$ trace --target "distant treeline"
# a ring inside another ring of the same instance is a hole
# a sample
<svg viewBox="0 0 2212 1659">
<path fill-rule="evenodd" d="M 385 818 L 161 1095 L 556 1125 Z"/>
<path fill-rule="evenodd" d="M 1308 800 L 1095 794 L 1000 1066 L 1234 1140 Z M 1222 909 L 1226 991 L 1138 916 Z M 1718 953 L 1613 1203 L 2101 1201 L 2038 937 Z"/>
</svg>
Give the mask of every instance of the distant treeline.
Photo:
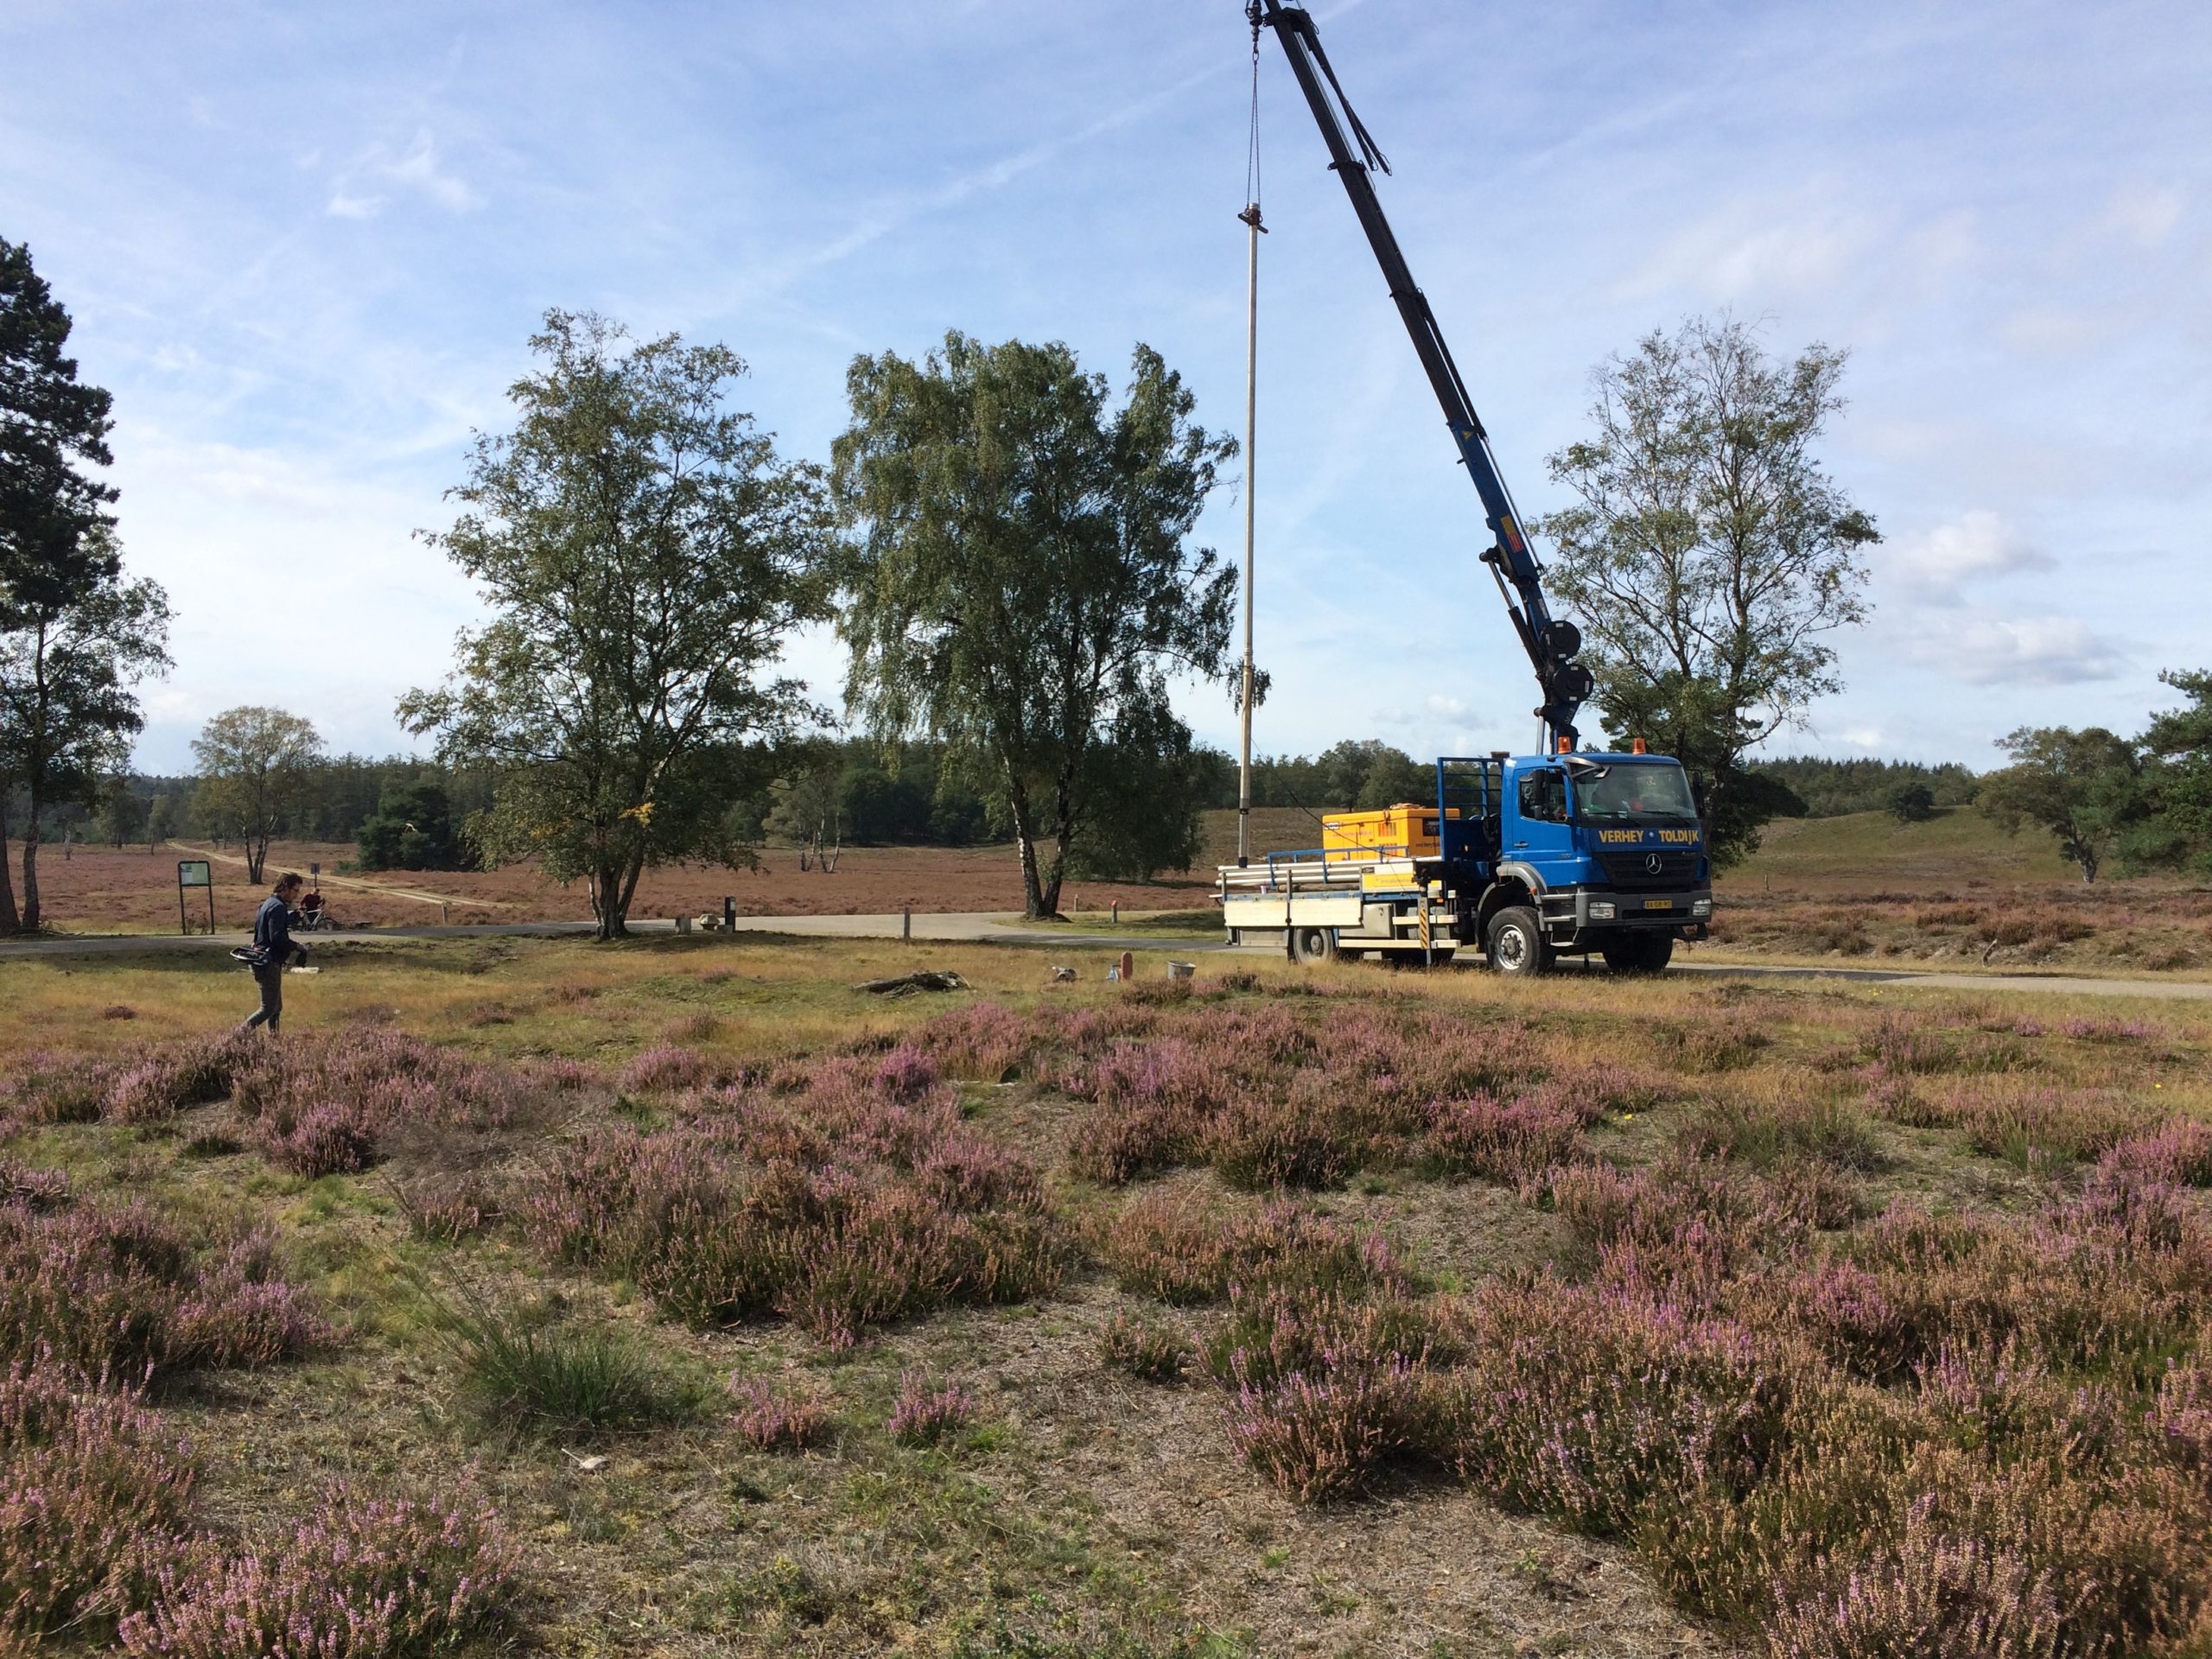
<svg viewBox="0 0 2212 1659">
<path fill-rule="evenodd" d="M 424 840 L 410 852 L 428 862 L 367 861 L 367 868 L 468 868 L 458 832 L 467 814 L 490 804 L 488 779 L 450 772 L 434 762 L 404 757 L 381 759 L 344 754 L 319 760 L 302 771 L 296 802 L 287 802 L 280 831 L 290 839 L 323 842 L 359 842 L 388 809 L 396 836 L 421 818 L 413 833 Z M 50 841 L 156 845 L 170 837 L 223 841 L 237 835 L 219 794 L 194 776 L 133 774 L 110 780 L 90 807 L 70 803 L 48 808 L 41 816 L 42 833 Z M 20 823 L 24 804 L 19 796 L 13 820 Z"/>
<path fill-rule="evenodd" d="M 728 832 L 737 843 L 962 846 L 1001 840 L 1011 833 L 968 770 L 949 762 L 942 746 L 917 742 L 891 747 L 868 739 L 817 740 L 781 753 L 732 754 Z M 363 868 L 458 868 L 470 863 L 466 823 L 492 802 L 490 780 L 415 758 L 337 755 L 310 766 L 281 829 L 289 840 L 356 843 Z M 1344 741 L 1315 755 L 1265 755 L 1253 762 L 1253 805 L 1319 810 L 1370 808 L 1427 798 L 1434 787 L 1432 766 L 1379 740 Z M 232 833 L 216 796 L 193 776 L 135 776 L 111 787 L 97 808 L 58 807 L 43 815 L 50 837 L 149 845 L 171 836 L 220 840 Z M 1814 817 L 1888 809 L 1906 785 L 1923 785 L 1939 809 L 1974 800 L 1977 778 L 1961 765 L 1793 757 L 1759 762 L 1756 770 L 1786 787 Z M 1140 813 L 1165 826 L 1128 852 L 1137 865 L 1195 848 L 1195 814 L 1238 804 L 1236 758 L 1217 749 L 1194 747 L 1181 765 L 1149 776 Z"/>
<path fill-rule="evenodd" d="M 1979 781 L 1975 774 L 1957 762 L 1936 765 L 1866 759 L 1834 760 L 1815 757 L 1792 757 L 1757 761 L 1751 770 L 1784 785 L 1804 804 L 1803 816 L 1819 818 L 1892 809 L 1901 791 L 1916 785 L 1928 790 L 1936 809 L 1967 805 L 1975 799 Z"/>
</svg>

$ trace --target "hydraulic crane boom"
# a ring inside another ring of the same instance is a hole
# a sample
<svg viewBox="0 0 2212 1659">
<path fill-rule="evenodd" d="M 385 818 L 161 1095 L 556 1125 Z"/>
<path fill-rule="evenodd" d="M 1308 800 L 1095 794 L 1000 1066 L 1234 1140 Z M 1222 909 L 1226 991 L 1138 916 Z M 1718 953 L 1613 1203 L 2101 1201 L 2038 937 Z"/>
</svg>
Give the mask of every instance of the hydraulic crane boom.
<svg viewBox="0 0 2212 1659">
<path fill-rule="evenodd" d="M 1274 29 L 1316 120 L 1338 173 L 1382 270 L 1464 461 L 1481 498 L 1495 543 L 1479 556 L 1491 567 L 1541 689 L 1544 702 L 1535 711 L 1546 725 L 1546 750 L 1576 742 L 1575 718 L 1594 684 L 1589 670 L 1573 659 L 1581 646 L 1580 632 L 1570 620 L 1553 618 L 1542 591 L 1540 569 L 1527 542 L 1483 428 L 1428 303 L 1412 276 L 1372 184 L 1370 168 L 1388 173 L 1389 164 L 1343 96 L 1307 10 L 1272 0 L 1249 0 L 1247 16 L 1255 30 L 1263 24 Z"/>
</svg>

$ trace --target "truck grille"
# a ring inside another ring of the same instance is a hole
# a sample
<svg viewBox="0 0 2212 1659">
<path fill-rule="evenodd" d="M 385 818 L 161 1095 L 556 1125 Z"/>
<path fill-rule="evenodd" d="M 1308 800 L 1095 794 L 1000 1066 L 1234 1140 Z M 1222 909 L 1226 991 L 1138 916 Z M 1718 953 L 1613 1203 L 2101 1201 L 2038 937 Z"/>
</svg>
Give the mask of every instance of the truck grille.
<svg viewBox="0 0 2212 1659">
<path fill-rule="evenodd" d="M 1698 856 L 1694 851 L 1678 851 L 1600 853 L 1597 857 L 1609 885 L 1620 890 L 1678 888 L 1694 884 Z M 1657 859 L 1657 869 L 1651 868 L 1650 860 Z"/>
</svg>

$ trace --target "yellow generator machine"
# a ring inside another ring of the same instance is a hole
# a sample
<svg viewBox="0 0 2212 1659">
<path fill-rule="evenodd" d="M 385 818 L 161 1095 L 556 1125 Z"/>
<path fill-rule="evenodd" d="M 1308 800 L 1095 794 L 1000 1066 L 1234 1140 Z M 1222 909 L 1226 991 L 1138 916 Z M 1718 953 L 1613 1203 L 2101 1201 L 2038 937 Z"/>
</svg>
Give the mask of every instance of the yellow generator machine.
<svg viewBox="0 0 2212 1659">
<path fill-rule="evenodd" d="M 1325 815 L 1322 819 L 1324 856 L 1328 861 L 1339 862 L 1372 860 L 1435 859 L 1441 852 L 1437 807 L 1401 803 L 1383 809 Z"/>
</svg>

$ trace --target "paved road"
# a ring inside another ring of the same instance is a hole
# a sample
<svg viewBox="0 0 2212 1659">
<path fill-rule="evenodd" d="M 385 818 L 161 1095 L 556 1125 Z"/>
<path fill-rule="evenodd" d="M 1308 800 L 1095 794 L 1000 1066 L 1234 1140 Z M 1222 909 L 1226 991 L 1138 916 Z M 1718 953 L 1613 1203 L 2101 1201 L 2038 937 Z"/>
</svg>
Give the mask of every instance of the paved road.
<svg viewBox="0 0 2212 1659">
<path fill-rule="evenodd" d="M 1770 979 L 1821 979 L 1982 992 L 2001 991 L 2212 1001 L 2212 983 L 2050 975 L 1979 975 L 1880 968 L 1774 965 L 1677 961 L 1675 971 Z M 911 917 L 911 938 L 918 942 L 1000 944 L 1046 950 L 1127 950 L 1192 957 L 1232 950 L 1222 941 L 1145 935 L 1124 936 L 1021 926 L 1002 913 L 930 913 Z M 248 942 L 245 933 L 194 936 L 70 936 L 0 942 L 0 962 L 16 957 L 65 957 L 170 953 L 232 948 Z M 353 930 L 315 937 L 316 950 L 361 942 L 421 938 L 583 936 L 593 931 L 589 922 L 549 922 Z M 802 937 L 882 939 L 900 938 L 903 918 L 898 914 L 738 918 L 738 931 Z M 674 933 L 672 920 L 632 922 L 632 931 L 645 935 Z M 1262 954 L 1255 947 L 1236 954 Z"/>
<path fill-rule="evenodd" d="M 988 943 L 1058 949 L 1108 949 L 1172 952 L 1181 957 L 1231 950 L 1221 940 L 1153 935 L 1122 936 L 1055 928 L 1022 926 L 1003 913 L 916 913 L 909 923 L 897 912 L 871 915 L 740 916 L 735 925 L 741 933 L 845 938 L 894 939 L 909 925 L 915 942 Z M 18 957 L 40 957 L 184 952 L 235 948 L 250 941 L 247 931 L 195 935 L 57 936 L 31 939 L 0 940 L 0 961 Z M 532 922 L 349 929 L 305 937 L 312 950 L 391 939 L 524 937 L 587 937 L 594 931 L 590 922 Z M 632 934 L 668 936 L 677 931 L 672 919 L 632 920 Z"/>
</svg>

